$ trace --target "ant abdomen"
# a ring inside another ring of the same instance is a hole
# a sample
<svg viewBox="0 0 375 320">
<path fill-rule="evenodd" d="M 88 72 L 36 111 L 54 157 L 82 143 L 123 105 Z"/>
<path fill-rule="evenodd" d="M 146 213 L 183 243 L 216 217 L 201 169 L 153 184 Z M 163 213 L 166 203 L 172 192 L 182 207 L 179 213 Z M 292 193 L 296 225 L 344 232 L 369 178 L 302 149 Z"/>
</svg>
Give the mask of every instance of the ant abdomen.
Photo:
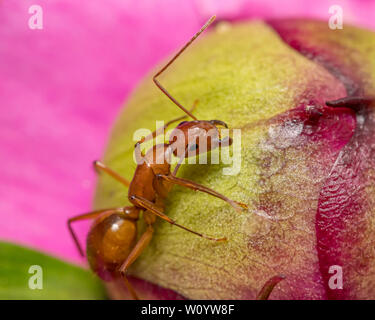
<svg viewBox="0 0 375 320">
<path fill-rule="evenodd" d="M 91 268 L 99 277 L 106 281 L 110 281 L 114 277 L 122 263 L 125 261 L 136 242 L 137 229 L 137 225 L 135 220 L 130 219 L 123 214 L 117 213 L 105 213 L 96 219 L 91 228 L 87 237 L 87 258 Z"/>
</svg>

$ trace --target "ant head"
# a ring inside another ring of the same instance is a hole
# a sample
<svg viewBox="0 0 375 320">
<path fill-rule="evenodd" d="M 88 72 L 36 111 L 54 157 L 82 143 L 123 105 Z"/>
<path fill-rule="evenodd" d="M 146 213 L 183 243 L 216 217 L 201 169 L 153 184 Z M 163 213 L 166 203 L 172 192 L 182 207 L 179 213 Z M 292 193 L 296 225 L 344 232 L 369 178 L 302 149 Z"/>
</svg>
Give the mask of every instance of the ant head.
<svg viewBox="0 0 375 320">
<path fill-rule="evenodd" d="M 229 128 L 225 122 L 218 120 L 202 121 L 204 120 L 195 120 L 193 121 L 182 121 L 172 132 L 169 139 L 170 143 L 173 147 L 173 154 L 178 157 L 185 156 L 183 157 L 194 156 L 198 154 L 207 152 L 223 145 L 232 145 L 232 139 L 228 137 L 222 140 L 221 140 L 218 126 Z"/>
</svg>

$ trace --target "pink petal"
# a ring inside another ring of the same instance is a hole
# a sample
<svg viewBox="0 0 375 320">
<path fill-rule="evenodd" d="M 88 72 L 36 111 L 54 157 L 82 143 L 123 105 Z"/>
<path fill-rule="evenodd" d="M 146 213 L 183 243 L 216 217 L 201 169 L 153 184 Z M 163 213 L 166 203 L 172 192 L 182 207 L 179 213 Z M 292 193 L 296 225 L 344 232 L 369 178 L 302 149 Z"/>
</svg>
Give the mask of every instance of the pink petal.
<svg viewBox="0 0 375 320">
<path fill-rule="evenodd" d="M 327 21 L 327 28 L 329 19 L 332 15 L 329 11 L 330 6 L 334 5 L 338 5 L 342 7 L 343 12 L 344 28 L 346 23 L 370 28 L 375 28 L 375 22 L 373 18 L 373 13 L 375 9 L 375 3 L 370 0 L 360 1 L 362 0 L 339 0 L 332 2 L 324 0 L 317 0 L 313 1 L 305 0 L 290 0 L 286 1 L 268 0 L 237 0 L 233 1 L 221 0 L 196 0 L 197 6 L 200 13 L 206 17 L 215 14 L 222 19 L 229 19 L 266 18 L 279 18 L 292 17 L 315 18 Z"/>
<path fill-rule="evenodd" d="M 91 164 L 93 160 L 101 157 L 111 124 L 129 92 L 149 69 L 194 33 L 201 26 L 191 1 L 179 1 L 178 5 L 172 0 L 159 2 L 149 1 L 126 1 L 120 0 L 94 1 L 90 0 L 38 1 L 44 12 L 44 30 L 32 30 L 28 28 L 30 1 L 15 1 L 0 2 L 0 18 L 3 26 L 0 30 L 0 92 L 2 113 L 0 120 L 1 166 L 0 203 L 1 213 L 0 234 L 1 238 L 29 245 L 71 260 L 81 261 L 66 228 L 66 221 L 68 217 L 90 210 L 95 179 Z M 77 230 L 86 231 L 87 224 L 77 225 Z"/>
</svg>

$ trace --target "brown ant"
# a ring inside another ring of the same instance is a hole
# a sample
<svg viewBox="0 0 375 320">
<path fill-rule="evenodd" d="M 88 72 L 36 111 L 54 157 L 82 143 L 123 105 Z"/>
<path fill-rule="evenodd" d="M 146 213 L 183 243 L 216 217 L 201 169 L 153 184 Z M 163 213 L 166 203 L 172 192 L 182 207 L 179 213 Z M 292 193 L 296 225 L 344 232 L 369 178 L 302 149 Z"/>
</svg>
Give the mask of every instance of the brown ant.
<svg viewBox="0 0 375 320">
<path fill-rule="evenodd" d="M 94 211 L 70 218 L 68 222 L 68 227 L 72 237 L 81 255 L 84 255 L 83 250 L 71 226 L 71 222 L 87 219 L 95 219 L 87 237 L 87 257 L 91 269 L 104 280 L 110 280 L 119 277 L 123 278 L 126 286 L 134 299 L 138 299 L 137 294 L 127 279 L 126 275 L 129 268 L 140 255 L 147 246 L 152 238 L 154 230 L 153 226 L 157 216 L 171 224 L 204 238 L 217 242 L 226 241 L 226 237 L 216 238 L 192 230 L 174 221 L 164 213 L 164 205 L 166 197 L 174 184 L 207 193 L 225 201 L 238 211 L 248 206 L 232 200 L 209 188 L 189 180 L 176 177 L 177 171 L 182 162 L 180 160 L 172 174 L 170 160 L 172 154 L 176 155 L 176 149 L 182 148 L 185 150 L 181 160 L 189 156 L 187 151 L 194 149 L 199 153 L 212 150 L 215 142 L 218 147 L 231 144 L 231 138 L 221 140 L 217 125 L 228 127 L 224 122 L 217 120 L 205 121 L 199 120 L 174 99 L 160 84 L 156 78 L 215 20 L 214 15 L 175 56 L 154 76 L 153 80 L 163 93 L 194 120 L 181 122 L 176 128 L 186 135 L 188 131 L 193 132 L 193 145 L 171 138 L 171 143 L 156 145 L 147 151 L 143 158 L 143 163 L 137 165 L 133 178 L 130 182 L 99 161 L 93 163 L 97 171 L 103 171 L 128 188 L 128 198 L 132 206 L 104 209 Z M 137 241 L 137 221 L 142 210 L 143 218 L 147 226 L 146 230 Z M 137 143 L 136 148 L 143 142 L 154 138 L 160 133 L 160 129 L 164 129 L 173 122 L 181 120 L 187 116 L 183 116 L 168 122 L 164 127 L 157 130 Z M 200 151 L 196 138 L 199 136 L 207 141 L 207 150 Z M 157 153 L 157 148 L 162 148 L 162 152 Z M 273 287 L 276 281 L 269 285 Z M 209 135 L 209 131 L 215 134 Z"/>
</svg>

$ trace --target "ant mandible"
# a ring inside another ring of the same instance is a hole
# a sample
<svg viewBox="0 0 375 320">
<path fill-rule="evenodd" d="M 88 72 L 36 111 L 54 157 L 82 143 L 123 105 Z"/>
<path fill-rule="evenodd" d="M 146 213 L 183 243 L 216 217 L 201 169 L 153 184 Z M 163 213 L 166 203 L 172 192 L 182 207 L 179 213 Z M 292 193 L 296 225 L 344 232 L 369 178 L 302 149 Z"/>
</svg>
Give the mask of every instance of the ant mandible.
<svg viewBox="0 0 375 320">
<path fill-rule="evenodd" d="M 147 151 L 143 158 L 143 163 L 137 165 L 133 178 L 130 182 L 125 179 L 99 161 L 94 161 L 94 167 L 99 171 L 105 172 L 128 188 L 128 198 L 132 206 L 98 210 L 70 218 L 68 222 L 68 227 L 72 237 L 81 255 L 84 255 L 82 248 L 71 226 L 71 222 L 87 219 L 95 219 L 87 237 L 87 257 L 91 269 L 104 280 L 110 280 L 116 277 L 122 277 L 130 293 L 135 300 L 139 298 L 126 277 L 127 271 L 132 264 L 140 255 L 149 243 L 152 238 L 154 230 L 153 226 L 157 216 L 171 224 L 204 238 L 214 241 L 225 241 L 226 237 L 216 238 L 192 230 L 178 223 L 167 216 L 164 212 L 165 200 L 170 190 L 174 184 L 207 193 L 225 201 L 238 211 L 248 207 L 244 204 L 234 201 L 207 187 L 186 179 L 178 178 L 176 174 L 184 158 L 188 157 L 187 151 L 194 149 L 197 153 L 211 151 L 215 142 L 218 147 L 231 145 L 231 138 L 221 140 L 218 126 L 228 127 L 224 122 L 217 120 L 205 121 L 197 119 L 191 112 L 186 109 L 161 86 L 157 79 L 171 64 L 214 20 L 216 16 L 212 16 L 207 22 L 193 37 L 153 78 L 154 82 L 168 98 L 184 111 L 187 115 L 170 121 L 163 127 L 164 129 L 172 123 L 189 116 L 195 120 L 181 122 L 176 128 L 186 135 L 188 131 L 203 133 L 203 139 L 211 138 L 207 146 L 207 150 L 200 151 L 197 136 L 193 137 L 194 144 L 189 146 L 189 141 L 180 142 L 174 138 L 169 144 L 162 144 L 156 145 Z M 171 170 L 170 159 L 178 148 L 184 148 L 185 152 L 172 173 Z M 142 210 L 143 218 L 147 226 L 145 231 L 137 241 L 137 221 Z M 161 131 L 157 130 L 136 144 L 138 148 L 142 142 L 155 138 Z M 163 161 L 155 158 L 163 156 Z M 161 154 L 156 151 L 162 147 Z M 213 130 L 214 134 L 207 134 Z M 171 148 L 173 143 L 176 149 Z"/>
</svg>

